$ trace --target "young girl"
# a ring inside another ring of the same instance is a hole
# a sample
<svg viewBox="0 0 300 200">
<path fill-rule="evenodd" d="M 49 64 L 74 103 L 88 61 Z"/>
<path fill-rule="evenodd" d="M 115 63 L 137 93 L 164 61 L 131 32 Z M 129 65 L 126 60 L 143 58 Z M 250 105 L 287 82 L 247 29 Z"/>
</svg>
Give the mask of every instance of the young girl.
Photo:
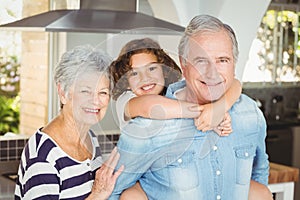
<svg viewBox="0 0 300 200">
<path fill-rule="evenodd" d="M 116 100 L 117 112 L 119 119 L 121 130 L 132 118 L 139 117 L 158 119 L 185 118 L 195 118 L 195 124 L 198 130 L 205 131 L 213 129 L 220 135 L 227 135 L 232 132 L 230 120 L 230 116 L 226 112 L 231 107 L 241 94 L 241 84 L 237 79 L 224 97 L 214 103 L 200 106 L 196 104 L 167 98 L 164 96 L 169 85 L 178 81 L 182 78 L 180 69 L 173 59 L 163 51 L 157 42 L 149 38 L 146 38 L 129 41 L 122 49 L 119 56 L 111 65 L 110 69 L 114 79 L 114 87 L 112 95 L 114 100 Z M 135 199 L 147 199 L 146 195 L 143 191 L 138 183 L 133 187 L 123 192 L 120 199 L 129 199 L 135 196 Z"/>
<path fill-rule="evenodd" d="M 195 118 L 195 124 L 199 130 L 206 131 L 215 128 L 214 130 L 221 135 L 227 135 L 232 132 L 229 115 L 225 113 L 233 104 L 237 100 L 241 93 L 241 86 L 240 81 L 236 80 L 225 96 L 216 102 L 205 105 L 199 105 L 192 103 L 175 100 L 164 97 L 167 87 L 171 84 L 181 79 L 181 71 L 176 62 L 161 49 L 158 43 L 149 38 L 145 38 L 129 41 L 122 49 L 118 58 L 112 62 L 110 69 L 114 79 L 113 99 L 117 101 L 117 111 L 121 128 L 131 119 L 140 116 L 140 117 L 158 119 L 183 118 Z M 219 125 L 217 130 L 217 125 Z"/>
</svg>

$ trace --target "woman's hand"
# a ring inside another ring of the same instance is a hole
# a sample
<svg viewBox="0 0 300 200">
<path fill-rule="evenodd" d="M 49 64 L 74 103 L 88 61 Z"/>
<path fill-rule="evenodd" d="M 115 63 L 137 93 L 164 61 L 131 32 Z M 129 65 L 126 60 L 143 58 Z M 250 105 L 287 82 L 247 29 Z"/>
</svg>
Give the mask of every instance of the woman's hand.
<svg viewBox="0 0 300 200">
<path fill-rule="evenodd" d="M 111 153 L 107 161 L 105 161 L 102 165 L 97 171 L 95 176 L 95 180 L 93 185 L 91 193 L 87 199 L 93 199 L 104 200 L 108 198 L 111 194 L 114 188 L 117 179 L 122 172 L 124 168 L 123 164 L 115 173 L 114 170 L 120 157 L 120 155 L 118 152 L 116 146 Z"/>
</svg>

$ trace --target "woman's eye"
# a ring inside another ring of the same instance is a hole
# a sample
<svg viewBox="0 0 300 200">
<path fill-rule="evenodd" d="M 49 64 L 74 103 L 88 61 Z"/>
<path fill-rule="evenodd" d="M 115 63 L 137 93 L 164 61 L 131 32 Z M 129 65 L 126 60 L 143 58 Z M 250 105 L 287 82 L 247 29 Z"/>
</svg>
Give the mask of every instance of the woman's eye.
<svg viewBox="0 0 300 200">
<path fill-rule="evenodd" d="M 109 95 L 109 92 L 107 91 L 101 91 L 97 94 L 104 95 Z"/>
<path fill-rule="evenodd" d="M 81 90 L 81 93 L 88 94 L 91 92 L 88 90 Z"/>
</svg>

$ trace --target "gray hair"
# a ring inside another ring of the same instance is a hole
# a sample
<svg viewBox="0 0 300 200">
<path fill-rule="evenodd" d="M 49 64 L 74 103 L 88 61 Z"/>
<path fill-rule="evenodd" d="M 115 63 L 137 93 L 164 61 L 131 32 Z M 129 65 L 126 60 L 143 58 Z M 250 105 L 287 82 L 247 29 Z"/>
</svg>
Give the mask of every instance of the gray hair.
<svg viewBox="0 0 300 200">
<path fill-rule="evenodd" d="M 208 15 L 198 15 L 191 20 L 189 24 L 186 28 L 184 34 L 181 39 L 178 47 L 178 51 L 179 55 L 182 59 L 182 62 L 185 63 L 186 61 L 187 56 L 189 48 L 188 47 L 189 41 L 189 37 L 190 37 L 197 34 L 205 32 L 217 32 L 223 30 L 225 30 L 230 38 L 232 42 L 233 51 L 234 63 L 238 62 L 237 61 L 239 52 L 238 47 L 238 43 L 234 32 L 232 28 L 218 19 L 212 16 Z"/>
<path fill-rule="evenodd" d="M 56 84 L 60 83 L 63 91 L 67 94 L 79 74 L 86 71 L 99 72 L 106 76 L 110 82 L 110 91 L 112 88 L 112 80 L 109 71 L 109 65 L 111 64 L 112 60 L 110 56 L 100 49 L 93 47 L 89 45 L 84 45 L 82 46 L 78 46 L 66 52 L 62 55 L 61 59 L 56 67 L 54 74 L 54 80 Z"/>
</svg>

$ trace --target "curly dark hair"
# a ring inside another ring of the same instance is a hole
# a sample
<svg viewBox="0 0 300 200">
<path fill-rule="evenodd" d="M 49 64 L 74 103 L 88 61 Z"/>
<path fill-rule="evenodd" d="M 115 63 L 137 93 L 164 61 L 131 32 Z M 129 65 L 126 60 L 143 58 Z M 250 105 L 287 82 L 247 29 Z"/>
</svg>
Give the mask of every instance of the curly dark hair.
<svg viewBox="0 0 300 200">
<path fill-rule="evenodd" d="M 132 69 L 130 62 L 131 57 L 136 54 L 143 53 L 147 53 L 155 55 L 157 59 L 157 62 L 163 64 L 163 72 L 165 80 L 165 85 L 164 89 L 161 93 L 161 95 L 164 95 L 168 86 L 172 83 L 176 82 L 181 79 L 182 75 L 181 69 L 176 63 L 160 46 L 157 42 L 149 38 L 139 39 L 133 40 L 129 42 L 122 48 L 120 53 L 117 59 L 112 62 L 110 66 L 110 72 L 113 78 L 114 82 L 114 87 L 112 92 L 112 96 L 115 101 L 124 91 L 128 90 L 129 84 L 128 79 L 126 74 Z"/>
</svg>

